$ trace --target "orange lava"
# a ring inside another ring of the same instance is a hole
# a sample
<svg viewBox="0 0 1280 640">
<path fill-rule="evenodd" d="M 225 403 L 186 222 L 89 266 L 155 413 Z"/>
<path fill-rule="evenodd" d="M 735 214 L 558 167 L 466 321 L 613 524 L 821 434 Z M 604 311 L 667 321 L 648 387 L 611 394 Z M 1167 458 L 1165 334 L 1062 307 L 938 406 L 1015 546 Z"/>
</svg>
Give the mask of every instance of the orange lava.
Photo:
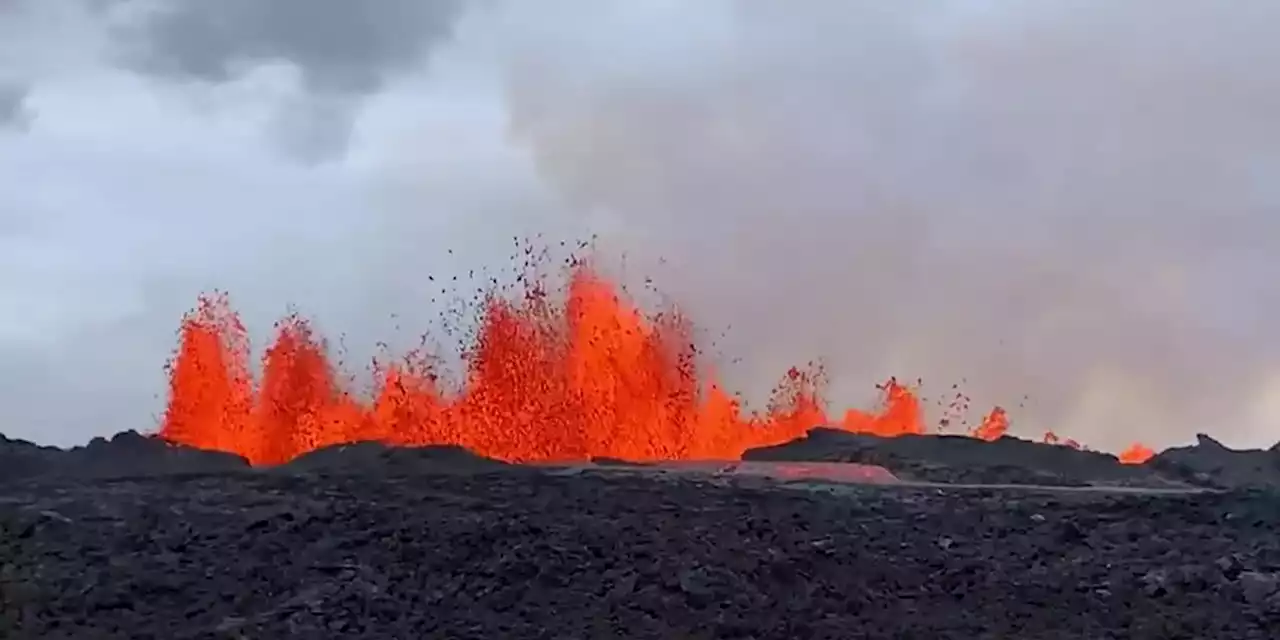
<svg viewBox="0 0 1280 640">
<path fill-rule="evenodd" d="M 1054 431 L 1047 431 L 1043 436 L 1042 443 L 1067 447 L 1078 450 L 1084 449 L 1076 440 L 1070 438 L 1062 439 Z M 1132 446 L 1142 446 L 1136 444 Z"/>
<path fill-rule="evenodd" d="M 1009 428 L 1009 420 L 1006 411 L 1000 407 L 994 407 L 981 423 L 972 429 L 969 434 L 972 437 L 988 441 L 993 441 L 1005 436 Z"/>
<path fill-rule="evenodd" d="M 1148 447 L 1139 443 L 1135 443 L 1130 446 L 1117 455 L 1118 459 L 1123 463 L 1128 464 L 1143 464 L 1155 456 L 1155 451 Z"/>
<path fill-rule="evenodd" d="M 793 368 L 784 375 L 765 411 L 748 415 L 700 364 L 690 322 L 675 310 L 644 316 L 615 286 L 585 263 L 574 261 L 563 297 L 552 296 L 540 280 L 522 279 L 527 288 L 514 300 L 491 293 L 485 298 L 477 334 L 464 353 L 466 366 L 454 390 L 433 359 L 415 352 L 394 363 L 374 361 L 375 389 L 369 398 L 356 397 L 328 356 L 326 346 L 303 318 L 293 314 L 277 324 L 274 341 L 264 354 L 260 379 L 251 376 L 247 333 L 224 293 L 205 296 L 182 321 L 178 351 L 169 366 L 170 390 L 159 436 L 180 444 L 239 453 L 256 465 L 280 463 L 319 447 L 365 439 L 403 445 L 458 444 L 480 454 L 509 461 L 568 461 L 607 457 L 639 461 L 739 459 L 746 449 L 789 442 L 816 425 L 832 425 L 825 412 L 821 368 Z M 913 390 L 892 380 L 882 386 L 882 406 L 875 411 L 848 410 L 835 427 L 887 436 L 926 433 L 922 406 Z M 1004 435 L 1009 424 L 1006 412 L 997 407 L 969 435 L 991 441 Z"/>
</svg>

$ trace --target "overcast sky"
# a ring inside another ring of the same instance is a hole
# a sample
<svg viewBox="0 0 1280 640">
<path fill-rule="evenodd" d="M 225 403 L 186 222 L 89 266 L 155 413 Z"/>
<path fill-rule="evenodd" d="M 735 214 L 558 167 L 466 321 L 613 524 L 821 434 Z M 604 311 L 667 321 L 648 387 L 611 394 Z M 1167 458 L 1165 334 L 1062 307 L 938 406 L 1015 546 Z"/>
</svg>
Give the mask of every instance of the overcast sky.
<svg viewBox="0 0 1280 640">
<path fill-rule="evenodd" d="M 1100 447 L 1117 449 L 1136 437 L 1167 446 L 1205 430 L 1234 445 L 1267 445 L 1280 438 L 1280 105 L 1279 3 L 1268 0 L 1098 0 L 889 2 L 385 0 L 0 0 L 0 432 L 64 446 L 127 428 L 151 428 L 163 402 L 163 371 L 179 318 L 202 290 L 228 289 L 260 342 L 290 303 L 300 307 L 362 360 L 379 340 L 405 342 L 439 315 L 427 277 L 504 268 L 513 235 L 540 232 L 555 240 L 601 233 L 600 247 L 628 258 L 627 274 L 651 276 L 718 339 L 727 379 L 756 396 L 792 363 L 825 358 L 836 404 L 866 405 L 883 376 L 924 377 L 926 394 L 962 381 L 978 408 L 1004 402 L 1024 435 L 1050 428 Z"/>
</svg>

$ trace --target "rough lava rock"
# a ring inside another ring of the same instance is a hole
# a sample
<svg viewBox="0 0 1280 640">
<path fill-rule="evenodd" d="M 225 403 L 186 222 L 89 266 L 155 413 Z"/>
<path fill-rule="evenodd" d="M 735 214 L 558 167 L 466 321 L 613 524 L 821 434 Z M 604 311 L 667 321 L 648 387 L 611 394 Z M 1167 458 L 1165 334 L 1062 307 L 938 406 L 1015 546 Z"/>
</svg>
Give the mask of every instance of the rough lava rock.
<svg viewBox="0 0 1280 640">
<path fill-rule="evenodd" d="M 1005 437 L 991 443 L 963 436 L 935 435 L 909 435 L 889 438 L 817 427 L 802 438 L 776 446 L 747 450 L 743 460 L 778 462 L 850 462 L 883 466 L 903 479 L 958 484 L 1026 484 L 1068 486 L 1113 485 L 1151 487 L 1280 488 L 1280 443 L 1267 450 L 1233 450 L 1202 434 L 1196 445 L 1165 450 L 1144 465 L 1122 465 L 1113 455 Z M 96 438 L 87 445 L 66 450 L 0 436 L 0 483 L 49 475 L 108 478 L 141 475 L 218 473 L 250 469 L 246 460 L 233 454 L 177 445 L 129 430 L 107 439 Z M 501 469 L 505 464 L 453 446 L 393 447 L 370 441 L 326 447 L 304 455 L 280 467 L 286 472 L 351 473 L 376 468 L 402 473 L 452 469 L 465 472 Z M 603 458 L 594 461 L 603 466 L 646 466 Z"/>
<path fill-rule="evenodd" d="M 1205 434 L 1197 434 L 1197 444 L 1189 446 L 1170 448 L 1154 456 L 1146 465 L 1165 474 L 1178 477 L 1197 484 L 1225 488 L 1257 488 L 1280 489 L 1280 443 L 1266 450 L 1233 450 Z"/>
<path fill-rule="evenodd" d="M 0 436 L 0 481 L 15 481 L 44 477 L 105 478 L 185 474 L 225 473 L 249 470 L 249 463 L 242 457 L 231 453 L 204 450 L 170 443 L 157 437 L 140 434 L 135 431 L 124 431 L 109 439 L 97 437 L 84 446 L 67 449 L 36 445 L 27 441 L 10 439 Z"/>
<path fill-rule="evenodd" d="M 808 461 L 851 462 L 879 465 L 906 479 L 934 482 L 985 484 L 1031 484 L 1056 486 L 1123 485 L 1168 486 L 1170 481 L 1161 477 L 1152 469 L 1137 465 L 1122 465 L 1114 455 L 1029 441 L 1006 436 L 991 442 L 959 435 L 908 435 L 889 437 L 852 433 L 832 428 L 815 428 L 802 438 L 780 445 L 747 450 L 744 460 L 765 461 Z"/>
<path fill-rule="evenodd" d="M 395 447 L 372 441 L 334 445 L 314 450 L 300 456 L 279 468 L 284 471 L 294 472 L 347 473 L 375 473 L 468 472 L 501 470 L 509 465 L 501 461 L 476 454 L 460 446 L 452 445 L 436 445 L 416 447 Z"/>
<path fill-rule="evenodd" d="M 25 440 L 7 438 L 0 433 L 0 482 L 30 478 L 46 473 L 57 465 L 56 461 L 66 452 L 55 447 L 38 445 Z"/>
<path fill-rule="evenodd" d="M 986 488 L 852 485 L 836 493 L 774 483 L 739 484 L 631 473 L 570 474 L 561 469 L 509 465 L 454 447 L 397 448 L 370 442 L 326 447 L 264 472 L 249 473 L 241 457 L 183 447 L 130 431 L 68 451 L 0 437 L 0 620 L 4 640 L 324 638 L 735 638 L 1128 639 L 1270 638 L 1280 636 L 1280 507 L 1274 465 L 1280 449 L 1235 452 L 1204 436 L 1196 446 L 1167 450 L 1145 465 L 1120 465 L 1113 456 L 1007 438 L 992 442 L 940 435 L 881 438 L 819 428 L 798 441 L 748 452 L 747 460 L 856 462 L 879 465 L 915 479 L 966 484 L 1151 485 L 1173 476 L 1229 490 L 1175 495 Z"/>
<path fill-rule="evenodd" d="M 116 434 L 110 440 L 95 437 L 87 446 L 74 448 L 68 452 L 68 462 L 74 466 L 80 474 L 99 478 L 180 474 L 199 474 L 222 473 L 248 470 L 249 464 L 245 458 L 231 453 L 206 450 L 171 443 L 157 437 L 144 435 L 133 430 Z"/>
<path fill-rule="evenodd" d="M 1009 489 L 862 487 L 837 495 L 777 487 L 754 489 L 634 475 L 569 475 L 505 472 L 401 475 L 264 473 L 31 483 L 7 486 L 0 504 L 0 636 L 8 640 L 204 640 L 262 638 L 458 639 L 641 638 L 1027 640 L 1274 639 L 1280 619 L 1280 503 L 1258 491 L 1156 497 L 1078 492 L 1040 493 Z"/>
</svg>

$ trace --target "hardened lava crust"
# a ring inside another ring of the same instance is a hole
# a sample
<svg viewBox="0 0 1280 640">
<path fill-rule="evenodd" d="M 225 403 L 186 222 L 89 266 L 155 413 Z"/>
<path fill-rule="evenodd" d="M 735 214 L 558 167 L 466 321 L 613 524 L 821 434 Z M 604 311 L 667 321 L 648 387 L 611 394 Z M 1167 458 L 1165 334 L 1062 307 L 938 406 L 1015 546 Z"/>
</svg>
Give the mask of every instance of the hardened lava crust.
<svg viewBox="0 0 1280 640">
<path fill-rule="evenodd" d="M 89 446 L 129 465 L 80 462 L 79 471 L 33 473 L 50 450 L 11 449 L 0 489 L 0 637 L 17 639 L 550 638 L 781 638 L 1079 639 L 1272 638 L 1280 626 L 1280 498 L 1263 487 L 1141 493 L 1068 488 L 967 487 L 917 483 L 847 484 L 840 490 L 731 474 L 666 473 L 613 464 L 568 468 L 510 466 L 454 448 L 399 450 L 368 444 L 319 451 L 283 467 L 251 470 L 225 454 L 164 449 L 168 462 L 154 463 L 157 443 L 133 434 Z M 910 471 L 902 451 L 879 456 Z M 25 458 L 27 473 L 13 473 Z"/>
</svg>

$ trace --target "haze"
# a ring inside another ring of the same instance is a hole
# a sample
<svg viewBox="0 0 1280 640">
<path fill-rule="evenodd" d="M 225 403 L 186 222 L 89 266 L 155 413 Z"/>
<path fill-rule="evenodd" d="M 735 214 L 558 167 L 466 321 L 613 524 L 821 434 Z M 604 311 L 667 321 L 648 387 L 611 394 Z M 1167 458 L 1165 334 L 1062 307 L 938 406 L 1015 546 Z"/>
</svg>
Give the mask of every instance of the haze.
<svg viewBox="0 0 1280 640">
<path fill-rule="evenodd" d="M 6 435 L 66 446 L 127 428 L 150 429 L 164 401 L 163 370 L 180 316 L 203 290 L 228 289 L 260 344 L 274 319 L 296 304 L 361 362 L 380 340 L 403 345 L 437 320 L 436 278 L 505 267 L 513 236 L 542 232 L 551 241 L 599 235 L 598 246 L 630 280 L 648 275 L 713 335 L 724 378 L 757 400 L 789 365 L 821 357 L 829 369 L 833 404 L 866 406 L 886 376 L 925 380 L 924 394 L 938 396 L 960 382 L 978 412 L 997 402 L 1011 408 L 1015 433 L 1034 437 L 1046 428 L 1108 450 L 1138 439 L 1163 447 L 1207 431 L 1236 446 L 1268 446 L 1280 437 L 1280 346 L 1271 323 L 1280 307 L 1280 118 L 1280 42 L 1271 36 L 1280 4 L 1264 1 L 850 2 L 404 0 L 0 0 L 0 428 Z"/>
</svg>

